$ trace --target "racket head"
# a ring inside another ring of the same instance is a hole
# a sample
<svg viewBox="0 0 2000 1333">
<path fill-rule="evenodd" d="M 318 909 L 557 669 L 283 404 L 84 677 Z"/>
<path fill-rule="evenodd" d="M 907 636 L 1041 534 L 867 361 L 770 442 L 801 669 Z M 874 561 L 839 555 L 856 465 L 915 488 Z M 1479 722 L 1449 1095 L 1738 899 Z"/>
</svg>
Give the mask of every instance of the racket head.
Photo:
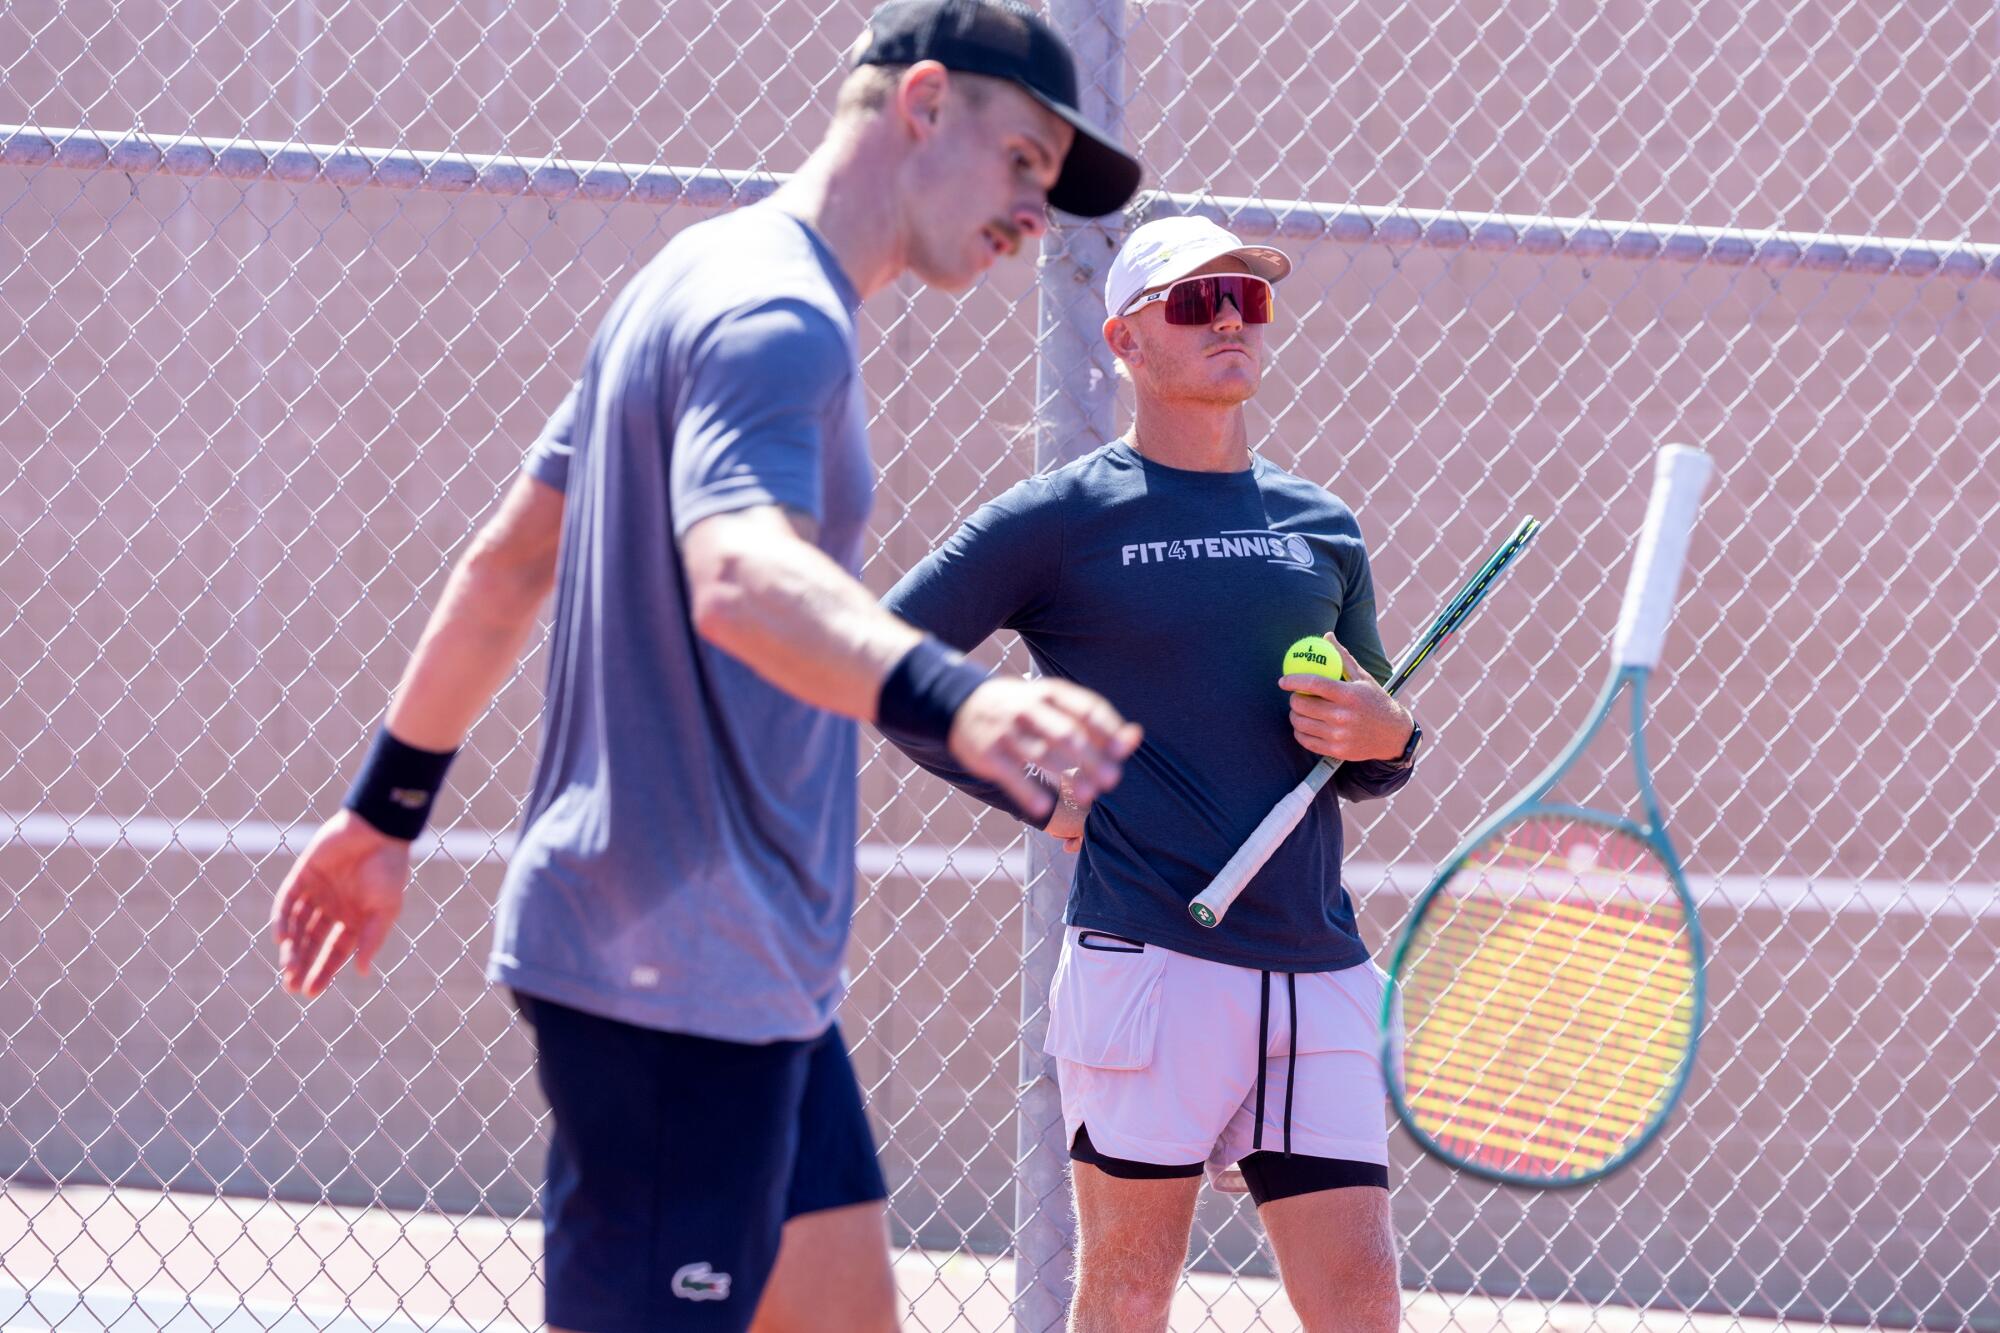
<svg viewBox="0 0 2000 1333">
<path fill-rule="evenodd" d="M 1392 960 L 1382 1014 L 1384 1068 L 1396 1113 L 1424 1150 L 1459 1169 L 1498 1183 L 1543 1188 L 1575 1187 L 1601 1180 L 1635 1158 L 1656 1137 L 1681 1096 L 1692 1070 L 1705 1008 L 1704 948 L 1697 916 L 1674 851 L 1663 835 L 1614 814 L 1529 800 L 1492 820 L 1446 864 L 1418 900 Z"/>
</svg>

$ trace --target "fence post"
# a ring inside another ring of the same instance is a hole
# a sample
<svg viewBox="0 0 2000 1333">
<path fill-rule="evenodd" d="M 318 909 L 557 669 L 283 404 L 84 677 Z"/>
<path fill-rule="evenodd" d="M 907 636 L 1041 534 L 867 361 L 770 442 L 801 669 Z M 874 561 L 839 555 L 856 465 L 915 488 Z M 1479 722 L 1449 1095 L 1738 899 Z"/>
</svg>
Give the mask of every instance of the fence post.
<svg viewBox="0 0 2000 1333">
<path fill-rule="evenodd" d="M 1029 836 L 1027 904 L 1023 920 L 1014 1237 L 1015 1279 L 1014 1317 L 1017 1333 L 1056 1333 L 1063 1328 L 1070 1296 L 1074 1226 L 1067 1180 L 1067 1150 L 1052 1063 L 1041 1050 L 1047 1027 L 1046 999 L 1060 950 L 1062 919 L 1074 862 L 1051 838 L 1035 832 Z M 1101 338 L 1103 277 L 1122 234 L 1121 218 L 1089 223 L 1058 218 L 1042 245 L 1038 274 L 1038 318 L 1036 470 L 1058 467 L 1109 440 L 1116 429 L 1116 392 L 1110 355 Z M 1123 0 L 1051 0 L 1049 16 L 1077 56 L 1082 112 L 1096 123 L 1122 138 L 1124 34 Z"/>
</svg>

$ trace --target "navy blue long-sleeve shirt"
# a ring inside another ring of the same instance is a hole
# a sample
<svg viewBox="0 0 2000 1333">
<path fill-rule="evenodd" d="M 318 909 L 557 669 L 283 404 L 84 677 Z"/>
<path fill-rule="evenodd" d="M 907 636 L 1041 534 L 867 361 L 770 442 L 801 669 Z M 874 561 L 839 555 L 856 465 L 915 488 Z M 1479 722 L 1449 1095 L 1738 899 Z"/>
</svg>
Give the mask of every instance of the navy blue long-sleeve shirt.
<svg viewBox="0 0 2000 1333">
<path fill-rule="evenodd" d="M 1288 696 L 1276 686 L 1286 646 L 1305 635 L 1331 632 L 1378 681 L 1392 669 L 1380 643 L 1368 560 L 1353 513 L 1325 490 L 1260 461 L 1243 473 L 1190 472 L 1153 463 L 1119 440 L 1049 474 L 1027 479 L 981 509 L 886 596 L 888 609 L 963 651 L 1002 628 L 1018 631 L 1041 671 L 1093 688 L 1146 730 L 1117 787 L 1090 810 L 1066 917 L 1073 925 L 1108 931 L 1221 963 L 1289 971 L 1337 970 L 1367 958 L 1341 878 L 1342 824 L 1338 800 L 1384 796 L 1408 782 L 1410 767 L 1383 760 L 1346 764 L 1214 931 L 1196 926 L 1185 909 L 1272 807 L 1318 760 L 1291 735 Z M 919 765 L 1018 818 L 1022 814 L 1000 790 L 961 769 L 941 745 L 888 734 Z"/>
</svg>

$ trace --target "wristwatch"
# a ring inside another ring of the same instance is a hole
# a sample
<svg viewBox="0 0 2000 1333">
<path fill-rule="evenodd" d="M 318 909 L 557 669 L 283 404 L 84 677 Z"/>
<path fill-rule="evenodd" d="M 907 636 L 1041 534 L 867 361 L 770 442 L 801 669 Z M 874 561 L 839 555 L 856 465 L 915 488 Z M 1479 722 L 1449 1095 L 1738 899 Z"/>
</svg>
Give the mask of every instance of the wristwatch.
<svg viewBox="0 0 2000 1333">
<path fill-rule="evenodd" d="M 1394 767 L 1405 768 L 1413 765 L 1423 734 L 1420 725 L 1412 718 L 1412 730 L 1407 742 L 1401 753 L 1394 759 L 1389 761 Z"/>
</svg>

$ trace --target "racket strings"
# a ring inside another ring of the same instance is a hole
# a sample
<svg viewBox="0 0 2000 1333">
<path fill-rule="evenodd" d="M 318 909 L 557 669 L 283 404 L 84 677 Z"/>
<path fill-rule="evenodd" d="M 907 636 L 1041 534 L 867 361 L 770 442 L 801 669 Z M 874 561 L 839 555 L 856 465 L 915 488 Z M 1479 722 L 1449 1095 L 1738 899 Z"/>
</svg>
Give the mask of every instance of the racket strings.
<svg viewBox="0 0 2000 1333">
<path fill-rule="evenodd" d="M 1426 909 L 1400 984 L 1405 1036 L 1401 1058 L 1406 1101 L 1419 1127 L 1454 1154 L 1499 1168 L 1549 1178 L 1593 1172 L 1639 1139 L 1662 1109 L 1681 1068 L 1693 1026 L 1695 977 L 1688 929 L 1663 866 L 1643 842 L 1595 824 L 1542 818 L 1488 840 Z"/>
<path fill-rule="evenodd" d="M 1663 992 L 1679 991 L 1687 974 L 1666 955 L 1644 991 L 1632 992 L 1629 978 L 1585 992 L 1559 981 L 1562 959 L 1497 968 L 1475 965 L 1456 970 L 1434 994 L 1417 989 L 1412 1000 L 1446 1028 L 1434 1036 L 1449 1035 L 1455 1043 L 1504 1052 L 1535 1041 L 1548 1053 L 1584 1061 L 1624 1050 L 1635 1064 L 1655 1055 L 1657 1066 L 1672 1069 L 1689 1020 L 1687 1006 Z"/>
</svg>

